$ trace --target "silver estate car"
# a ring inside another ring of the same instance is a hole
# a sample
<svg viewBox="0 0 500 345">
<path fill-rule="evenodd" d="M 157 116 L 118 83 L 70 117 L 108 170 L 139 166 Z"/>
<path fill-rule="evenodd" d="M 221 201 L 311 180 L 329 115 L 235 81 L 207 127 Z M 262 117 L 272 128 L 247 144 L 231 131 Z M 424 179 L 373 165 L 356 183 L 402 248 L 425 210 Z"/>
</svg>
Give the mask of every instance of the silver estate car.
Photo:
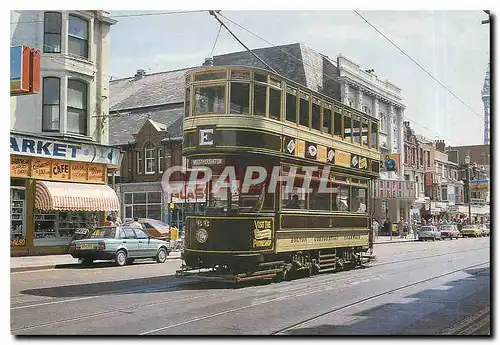
<svg viewBox="0 0 500 345">
<path fill-rule="evenodd" d="M 418 237 L 420 241 L 425 241 L 430 240 L 435 241 L 436 239 L 441 240 L 442 238 L 440 233 L 435 226 L 429 225 L 424 225 L 426 226 L 421 226 L 418 230 Z"/>
<path fill-rule="evenodd" d="M 120 266 L 133 263 L 134 259 L 141 258 L 150 258 L 164 264 L 170 251 L 168 242 L 152 238 L 143 231 L 139 229 L 125 226 L 110 226 L 97 228 L 85 239 L 72 241 L 69 253 L 75 258 L 81 259 L 84 265 L 89 265 L 95 260 L 113 260 Z"/>
</svg>

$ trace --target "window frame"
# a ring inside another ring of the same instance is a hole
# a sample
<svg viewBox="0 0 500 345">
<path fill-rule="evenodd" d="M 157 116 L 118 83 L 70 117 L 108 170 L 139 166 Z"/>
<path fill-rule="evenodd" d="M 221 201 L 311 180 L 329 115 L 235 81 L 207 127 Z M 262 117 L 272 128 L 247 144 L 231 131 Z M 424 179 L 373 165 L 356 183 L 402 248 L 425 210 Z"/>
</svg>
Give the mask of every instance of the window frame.
<svg viewBox="0 0 500 345">
<path fill-rule="evenodd" d="M 67 86 L 68 92 L 69 97 L 70 83 L 78 83 L 85 86 L 85 102 L 81 102 L 86 108 L 79 109 L 69 105 L 68 99 L 66 99 L 67 103 L 66 110 L 66 131 L 69 133 L 88 136 L 89 126 L 89 91 L 90 87 L 89 83 L 84 80 L 79 79 L 75 78 L 68 78 L 68 82 Z M 68 122 L 68 114 L 70 109 L 76 111 L 85 111 L 85 129 L 84 133 L 80 132 L 76 132 L 68 130 L 67 126 Z"/>
<path fill-rule="evenodd" d="M 344 129 L 343 131 L 344 123 L 344 115 L 341 109 L 338 109 L 339 111 L 336 109 L 332 109 L 333 111 L 333 126 L 332 124 L 333 132 L 333 136 L 341 140 L 344 140 Z M 337 114 L 338 115 L 340 116 L 340 136 L 336 134 L 335 118 Z"/>
<path fill-rule="evenodd" d="M 194 101 L 193 104 L 193 116 L 208 115 L 223 115 L 228 113 L 228 82 L 224 81 L 223 82 L 219 81 L 219 82 L 204 83 L 195 84 L 193 87 L 193 94 L 192 96 Z M 224 103 L 223 101 L 224 106 L 224 110 L 221 112 L 197 112 L 196 108 L 197 104 L 196 98 L 197 92 L 196 94 L 197 89 L 206 88 L 212 88 L 215 87 L 224 87 Z"/>
<path fill-rule="evenodd" d="M 309 113 L 310 121 L 310 129 L 318 132 L 322 132 L 323 123 L 322 121 L 323 117 L 323 113 L 322 108 L 323 110 L 322 103 L 323 103 L 321 99 L 313 95 L 311 96 L 310 109 L 310 115 Z M 315 105 L 319 108 L 318 127 L 320 128 L 314 128 L 313 123 L 314 125 L 313 117 L 314 113 L 313 110 Z"/>
<path fill-rule="evenodd" d="M 343 136 L 343 140 L 348 142 L 353 143 L 353 135 L 352 130 L 353 132 L 352 124 L 353 126 L 353 120 L 351 112 L 350 112 L 347 111 L 342 114 L 342 127 L 343 131 L 342 132 Z M 346 128 L 346 118 L 349 118 L 350 122 L 350 134 L 348 139 L 346 136 L 345 130 Z"/>
<path fill-rule="evenodd" d="M 228 110 L 230 115 L 245 115 L 247 116 L 251 114 L 252 101 L 251 97 L 252 93 L 252 87 L 250 81 L 231 80 L 229 83 L 229 97 L 228 102 L 229 108 Z M 233 112 L 231 106 L 232 102 L 233 88 L 233 84 L 246 85 L 248 86 L 248 113 L 244 113 L 244 112 L 241 113 Z"/>
<path fill-rule="evenodd" d="M 324 102 L 326 101 L 322 100 L 321 109 L 321 129 L 322 133 L 327 133 L 331 136 L 334 136 L 334 105 L 329 102 Z M 330 131 L 328 132 L 323 131 L 324 125 L 325 113 L 325 109 L 329 110 L 330 112 Z"/>
<path fill-rule="evenodd" d="M 51 11 L 48 11 L 44 12 L 44 17 L 43 26 L 44 24 L 43 33 L 43 53 L 61 53 L 62 47 L 62 14 L 61 12 Z M 47 16 L 48 14 L 55 15 L 53 14 L 58 14 L 60 23 L 59 24 L 59 32 L 50 32 L 46 30 L 47 25 L 46 24 L 47 20 Z M 47 50 L 47 47 L 51 47 L 47 44 L 46 35 L 58 35 L 59 37 L 59 47 L 58 51 L 51 51 Z"/>
<path fill-rule="evenodd" d="M 298 88 L 291 87 L 287 85 L 285 90 L 284 91 L 285 97 L 284 101 L 285 103 L 284 122 L 287 123 L 293 124 L 298 127 L 298 108 L 297 104 L 298 100 L 297 94 L 298 92 Z M 291 96 L 295 97 L 295 121 L 293 122 L 288 119 L 288 111 L 289 105 L 288 98 L 288 94 L 292 95 Z"/>
<path fill-rule="evenodd" d="M 268 105 L 269 101 L 269 89 L 268 85 L 263 82 L 256 81 L 254 80 L 251 84 L 251 114 L 252 116 L 256 116 L 269 117 Z M 256 86 L 261 87 L 263 87 L 265 91 L 264 104 L 264 113 L 262 114 L 256 114 L 255 111 L 256 100 L 255 95 L 255 90 Z"/>
<path fill-rule="evenodd" d="M 68 45 L 67 50 L 69 55 L 89 60 L 90 58 L 90 36 L 91 38 L 90 29 L 90 20 L 79 15 L 70 13 L 68 16 Z M 70 27 L 72 18 L 74 18 L 82 21 L 86 23 L 87 33 L 87 38 L 85 39 L 71 34 L 70 31 L 71 33 Z M 86 53 L 85 55 L 87 56 L 84 56 L 70 52 L 69 48 L 70 44 L 69 43 L 70 39 L 78 40 L 81 41 L 85 42 Z"/>
<path fill-rule="evenodd" d="M 269 86 L 267 95 L 268 99 L 268 108 L 267 106 L 268 112 L 268 117 L 271 119 L 278 121 L 282 121 L 281 116 L 282 118 L 283 108 L 283 89 L 278 88 L 275 86 Z M 279 104 L 280 106 L 278 118 L 271 116 L 271 92 L 274 91 L 279 92 L 280 96 L 280 100 Z"/>
<path fill-rule="evenodd" d="M 359 145 L 363 144 L 362 143 L 361 132 L 361 127 L 362 121 L 361 123 L 362 116 L 356 113 L 353 113 L 351 117 L 351 123 L 352 139 L 352 143 Z M 359 123 L 358 124 L 358 133 L 357 137 L 358 139 L 356 142 L 355 137 L 356 137 L 355 128 L 355 122 Z"/>
<path fill-rule="evenodd" d="M 157 149 L 152 143 L 148 142 L 144 145 L 143 152 L 144 150 L 144 174 L 147 175 L 151 175 L 156 173 L 155 165 L 157 164 L 156 159 L 156 155 Z M 152 161 L 151 165 L 152 169 L 151 171 L 148 171 L 148 161 Z M 152 157 L 148 157 L 148 153 L 150 153 Z"/>
<path fill-rule="evenodd" d="M 298 126 L 303 127 L 310 129 L 311 128 L 312 98 L 311 94 L 302 90 L 303 89 L 299 89 L 298 96 L 299 94 L 298 100 L 299 98 L 298 105 L 298 123 L 297 121 Z M 302 107 L 301 105 L 303 99 L 307 104 L 307 125 L 305 125 L 300 122 L 301 118 L 301 111 Z"/>
<path fill-rule="evenodd" d="M 61 128 L 61 78 L 53 76 L 47 76 L 42 78 L 42 132 L 60 132 Z M 55 104 L 45 103 L 45 81 L 50 79 L 54 79 L 58 81 L 58 100 L 57 104 Z M 54 106 L 57 105 L 58 107 L 58 122 L 57 129 L 44 129 L 44 118 L 46 114 L 45 113 L 45 106 Z"/>
</svg>

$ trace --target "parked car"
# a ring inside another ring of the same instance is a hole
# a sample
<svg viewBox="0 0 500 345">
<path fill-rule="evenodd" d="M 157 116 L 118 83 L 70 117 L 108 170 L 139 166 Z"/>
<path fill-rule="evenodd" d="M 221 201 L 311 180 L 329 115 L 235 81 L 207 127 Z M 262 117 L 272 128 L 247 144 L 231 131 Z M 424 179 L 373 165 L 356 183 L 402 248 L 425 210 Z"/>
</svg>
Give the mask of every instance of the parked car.
<svg viewBox="0 0 500 345">
<path fill-rule="evenodd" d="M 435 241 L 436 239 L 441 240 L 441 235 L 437 228 L 434 226 L 430 225 L 426 225 L 421 227 L 418 229 L 418 237 L 420 241 L 425 241 L 430 240 Z"/>
<path fill-rule="evenodd" d="M 440 226 L 439 230 L 442 238 L 448 238 L 452 239 L 454 238 L 458 239 L 460 237 L 460 233 L 455 224 L 444 224 Z"/>
<path fill-rule="evenodd" d="M 490 231 L 489 227 L 488 227 L 484 224 L 482 224 L 478 226 L 482 233 L 482 236 L 488 236 L 490 235 Z"/>
<path fill-rule="evenodd" d="M 97 228 L 85 239 L 73 241 L 69 252 L 75 258 L 81 259 L 84 265 L 89 265 L 95 260 L 114 260 L 120 266 L 133 263 L 135 259 L 142 258 L 151 258 L 159 263 L 164 263 L 170 251 L 168 242 L 162 240 L 154 239 L 141 230 L 132 228 L 126 226 L 110 226 Z"/>
<path fill-rule="evenodd" d="M 464 237 L 478 237 L 483 236 L 483 233 L 481 229 L 475 225 L 465 225 L 460 232 L 461 232 L 463 238 Z"/>
</svg>

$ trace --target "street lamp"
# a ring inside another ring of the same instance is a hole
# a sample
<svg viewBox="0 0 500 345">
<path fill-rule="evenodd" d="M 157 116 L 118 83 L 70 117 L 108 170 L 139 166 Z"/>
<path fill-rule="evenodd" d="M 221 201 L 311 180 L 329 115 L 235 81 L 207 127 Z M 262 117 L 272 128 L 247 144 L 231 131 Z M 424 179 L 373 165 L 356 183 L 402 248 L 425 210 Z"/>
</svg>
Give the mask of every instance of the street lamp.
<svg viewBox="0 0 500 345">
<path fill-rule="evenodd" d="M 470 179 L 470 172 L 469 168 L 470 164 L 470 154 L 471 153 L 467 152 L 465 157 L 466 171 L 467 192 L 468 198 L 468 214 L 469 224 L 471 224 L 471 198 Z"/>
</svg>

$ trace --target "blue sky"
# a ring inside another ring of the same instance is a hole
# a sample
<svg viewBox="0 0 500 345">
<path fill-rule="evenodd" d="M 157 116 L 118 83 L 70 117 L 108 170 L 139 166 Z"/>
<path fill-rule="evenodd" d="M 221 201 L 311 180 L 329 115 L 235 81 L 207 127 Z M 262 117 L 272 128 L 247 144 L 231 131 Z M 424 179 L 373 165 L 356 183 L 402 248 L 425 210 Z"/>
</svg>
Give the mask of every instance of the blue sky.
<svg viewBox="0 0 500 345">
<path fill-rule="evenodd" d="M 405 115 L 417 132 L 431 139 L 443 139 L 454 145 L 482 144 L 483 128 L 481 92 L 490 51 L 489 40 L 489 27 L 479 23 L 487 17 L 481 10 L 475 11 L 360 11 L 367 19 L 437 78 L 480 115 L 475 114 L 440 86 L 352 11 L 222 11 L 223 14 L 276 45 L 300 42 L 334 59 L 340 53 L 362 65 L 363 69 L 374 69 L 379 78 L 387 79 L 401 88 L 406 109 Z M 218 23 L 207 13 L 181 14 L 122 18 L 111 28 L 111 50 L 110 73 L 114 78 L 132 76 L 138 68 L 145 69 L 149 73 L 200 65 L 210 53 L 219 27 Z M 244 50 L 223 28 L 214 55 Z M 267 43 L 231 24 L 226 23 L 249 48 L 268 47 Z M 112 15 L 149 12 L 145 11 L 111 11 Z"/>
</svg>

